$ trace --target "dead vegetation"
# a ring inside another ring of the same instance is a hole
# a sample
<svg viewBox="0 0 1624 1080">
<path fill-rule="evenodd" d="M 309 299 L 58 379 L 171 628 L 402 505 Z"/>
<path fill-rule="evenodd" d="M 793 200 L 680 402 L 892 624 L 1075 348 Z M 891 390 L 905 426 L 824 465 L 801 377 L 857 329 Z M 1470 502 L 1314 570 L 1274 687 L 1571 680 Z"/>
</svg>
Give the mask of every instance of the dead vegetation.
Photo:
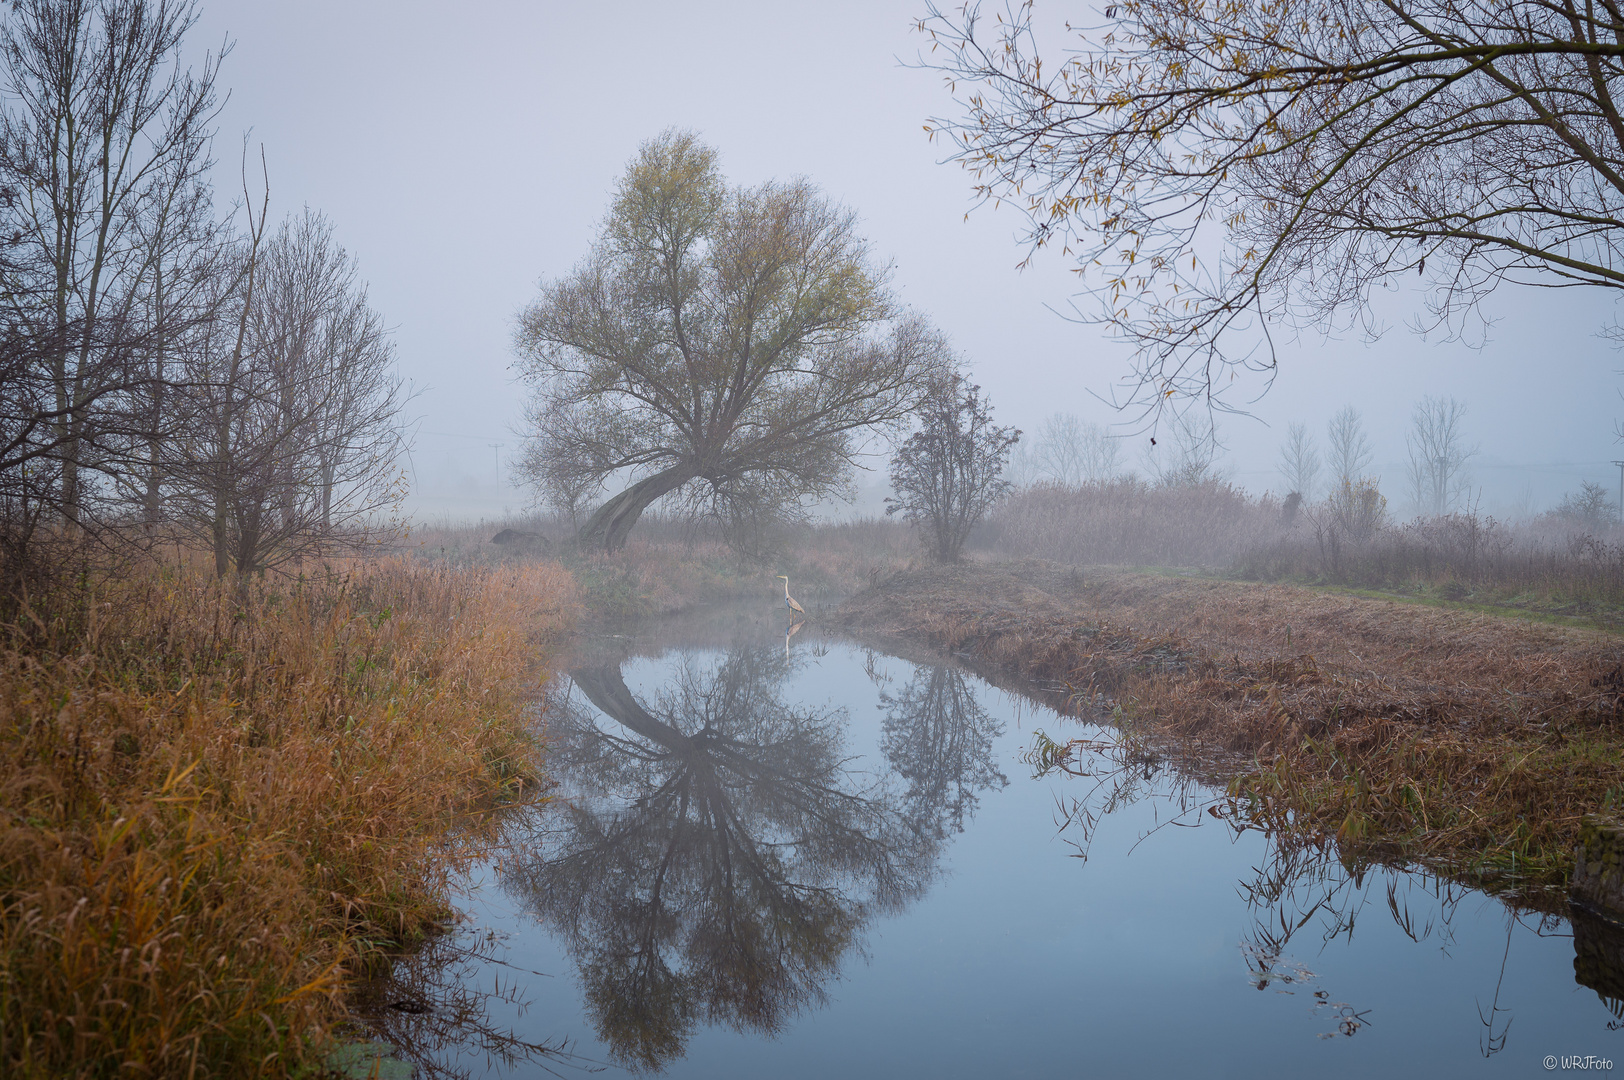
<svg viewBox="0 0 1624 1080">
<path fill-rule="evenodd" d="M 842 606 L 837 619 L 853 629 L 911 635 L 1065 690 L 1077 707 L 1104 707 L 1133 734 L 1192 752 L 1210 776 L 1228 777 L 1230 794 L 1269 827 L 1431 863 L 1482 880 L 1512 877 L 1528 885 L 1556 885 L 1565 881 L 1581 815 L 1624 802 L 1624 765 L 1618 753 L 1624 721 L 1624 643 L 1603 634 L 1472 613 L 1323 593 L 1305 589 L 1116 571 L 1089 573 L 1030 563 L 932 568 L 891 578 Z"/>
<path fill-rule="evenodd" d="M 1624 624 L 1624 537 L 1614 519 L 1592 506 L 1585 513 L 1570 506 L 1512 524 L 1471 510 L 1399 521 L 1387 515 L 1385 498 L 1367 481 L 1317 503 L 1252 495 L 1221 480 L 1153 484 L 1131 477 L 1069 485 L 1048 482 L 1021 488 L 1000 503 L 978 536 L 979 543 L 1006 557 L 1048 559 L 1064 563 L 1207 568 L 1247 580 L 1340 586 L 1577 619 L 1609 627 Z"/>
<path fill-rule="evenodd" d="M 557 558 L 576 578 L 584 609 L 598 617 L 621 619 L 675 614 L 698 605 L 772 596 L 784 588 L 774 575 L 789 574 L 794 595 L 812 610 L 834 604 L 885 576 L 923 561 L 923 544 L 906 524 L 882 518 L 786 527 L 769 553 L 744 557 L 731 547 L 714 523 L 652 512 L 643 514 L 631 539 L 615 555 L 579 550 L 569 539 L 572 528 L 565 518 L 534 516 L 468 525 L 441 524 L 415 529 L 397 549 L 415 560 L 453 567 L 519 566 L 546 558 Z M 505 530 L 535 538 L 519 543 L 493 543 Z"/>
<path fill-rule="evenodd" d="M 1063 562 L 1112 563 L 1146 566 L 1228 566 L 1245 552 L 1278 539 L 1289 527 L 1280 502 L 1271 496 L 1255 497 L 1221 479 L 1205 479 L 1190 483 L 1152 483 L 1132 476 L 1071 485 L 1047 482 L 1026 486 L 1007 497 L 994 511 L 982 533 L 1001 554 L 1017 558 L 1044 558 Z"/>
<path fill-rule="evenodd" d="M 479 808 L 534 795 L 537 760 L 524 715 L 547 631 L 565 626 L 574 589 L 566 574 L 551 564 L 484 570 L 435 568 L 398 561 L 322 568 L 299 578 L 256 581 L 249 594 L 185 567 L 159 568 L 33 600 L 0 649 L 0 1072 L 12 1077 L 282 1075 L 310 1067 L 343 1011 L 348 981 L 447 917 L 446 874 L 480 848 Z"/>
<path fill-rule="evenodd" d="M 1231 573 L 1251 580 L 1313 582 L 1377 589 L 1441 600 L 1482 604 L 1587 619 L 1612 628 L 1624 621 L 1624 548 L 1615 524 L 1554 513 L 1513 525 L 1467 511 L 1384 526 L 1362 541 L 1352 541 L 1332 526 L 1318 507 L 1308 509 L 1296 528 L 1246 551 L 1231 565 Z"/>
</svg>

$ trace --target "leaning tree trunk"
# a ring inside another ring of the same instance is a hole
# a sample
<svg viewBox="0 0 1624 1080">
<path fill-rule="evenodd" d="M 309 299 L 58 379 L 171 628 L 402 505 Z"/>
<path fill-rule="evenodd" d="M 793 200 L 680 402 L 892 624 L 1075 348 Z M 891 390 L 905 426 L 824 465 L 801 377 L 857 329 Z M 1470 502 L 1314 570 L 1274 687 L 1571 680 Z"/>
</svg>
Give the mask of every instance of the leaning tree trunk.
<svg viewBox="0 0 1624 1080">
<path fill-rule="evenodd" d="M 630 531 L 646 508 L 658 498 L 680 487 L 698 474 L 693 467 L 685 463 L 670 468 L 638 482 L 604 503 L 578 531 L 577 542 L 583 550 L 599 546 L 611 554 L 623 547 Z"/>
</svg>

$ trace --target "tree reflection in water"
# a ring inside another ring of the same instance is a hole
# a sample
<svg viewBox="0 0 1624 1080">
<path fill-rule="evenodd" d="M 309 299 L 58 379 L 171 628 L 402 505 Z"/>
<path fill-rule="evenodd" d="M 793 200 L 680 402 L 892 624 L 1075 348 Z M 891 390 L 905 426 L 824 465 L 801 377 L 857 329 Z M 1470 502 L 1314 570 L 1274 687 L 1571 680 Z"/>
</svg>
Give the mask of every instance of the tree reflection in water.
<svg viewBox="0 0 1624 1080">
<path fill-rule="evenodd" d="M 563 935 L 585 983 L 588 1010 L 613 1056 L 630 1066 L 654 1069 L 680 1055 L 699 1021 L 771 1034 L 798 1011 L 823 999 L 822 987 L 874 914 L 897 909 L 923 891 L 935 866 L 936 840 L 904 811 L 887 781 L 851 770 L 844 745 L 845 710 L 810 710 L 785 703 L 780 686 L 799 663 L 772 648 L 740 647 L 709 668 L 690 655 L 674 682 L 646 705 L 630 692 L 617 666 L 573 670 L 570 680 L 596 710 L 577 700 L 555 711 L 548 728 L 552 772 L 573 794 L 568 804 L 538 817 L 523 854 L 506 862 L 502 883 Z"/>
<path fill-rule="evenodd" d="M 1062 799 L 1061 829 L 1085 860 L 1103 818 L 1126 807 L 1148 801 L 1156 803 L 1154 832 L 1168 826 L 1207 824 L 1263 833 L 1268 838 L 1265 854 L 1237 887 L 1253 918 L 1240 943 L 1250 983 L 1257 989 L 1304 995 L 1329 1028 L 1320 1037 L 1352 1036 L 1374 1021 L 1371 1011 L 1335 999 L 1309 967 L 1291 958 L 1293 940 L 1307 934 L 1313 954 L 1338 937 L 1351 941 L 1361 915 L 1385 910 L 1395 926 L 1414 943 L 1430 942 L 1447 953 L 1455 947 L 1454 918 L 1462 900 L 1483 893 L 1421 867 L 1384 866 L 1356 848 L 1319 832 L 1297 833 L 1263 804 L 1225 794 L 1192 778 L 1192 770 L 1171 768 L 1165 755 L 1129 735 L 1101 730 L 1099 738 L 1058 744 L 1039 731 L 1026 758 L 1039 776 L 1061 772 L 1095 781 L 1084 793 Z M 1486 1058 L 1504 1050 L 1513 1016 L 1502 1002 L 1506 965 L 1517 926 L 1540 936 L 1565 936 L 1563 918 L 1522 905 L 1515 894 L 1502 895 L 1506 920 L 1505 951 L 1494 988 L 1478 998 L 1481 1052 Z M 1624 937 L 1619 944 L 1579 948 L 1578 982 L 1596 988 L 1604 1003 L 1613 1006 L 1604 972 L 1612 962 L 1624 972 Z M 1616 985 L 1624 993 L 1624 977 Z"/>
<path fill-rule="evenodd" d="M 981 789 L 1005 786 L 1009 782 L 993 761 L 993 741 L 1003 734 L 1003 726 L 982 707 L 964 673 L 948 666 L 916 666 L 913 679 L 895 695 L 882 691 L 881 706 L 885 711 L 881 750 L 894 769 L 909 785 L 903 800 L 909 814 L 920 827 L 938 838 L 963 830 L 966 816 L 973 816 Z"/>
</svg>

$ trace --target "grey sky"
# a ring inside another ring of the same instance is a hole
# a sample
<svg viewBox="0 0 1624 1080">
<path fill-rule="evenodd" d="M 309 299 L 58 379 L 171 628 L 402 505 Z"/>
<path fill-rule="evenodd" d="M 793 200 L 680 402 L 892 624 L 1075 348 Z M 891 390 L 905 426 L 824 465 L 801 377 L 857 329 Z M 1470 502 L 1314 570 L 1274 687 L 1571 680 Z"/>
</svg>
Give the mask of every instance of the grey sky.
<svg viewBox="0 0 1624 1080">
<path fill-rule="evenodd" d="M 640 141 L 671 125 L 695 129 L 720 150 L 725 171 L 737 183 L 803 174 L 861 213 L 877 254 L 894 262 L 896 291 L 948 332 L 1005 420 L 1033 430 L 1050 411 L 1072 411 L 1103 423 L 1122 419 L 1097 401 L 1126 372 L 1126 357 L 1094 328 L 1069 324 L 1055 313 L 1077 289 L 1063 256 L 1050 253 L 1018 272 L 1017 215 L 984 207 L 970 216 L 969 179 L 921 131 L 925 117 L 954 108 L 937 74 L 901 66 L 927 44 L 911 30 L 920 2 L 634 4 L 245 2 L 207 2 L 193 44 L 210 48 L 228 33 L 237 43 L 221 77 L 232 92 L 218 143 L 221 188 L 234 184 L 239 138 L 247 127 L 269 155 L 274 209 L 284 213 L 308 204 L 327 213 L 372 285 L 374 302 L 396 328 L 403 373 L 418 386 L 417 512 L 491 515 L 523 506 L 526 495 L 496 484 L 494 442 L 513 450 L 522 394 L 508 370 L 511 322 L 542 276 L 566 273 L 587 250 L 615 179 Z M 1454 394 L 1470 403 L 1469 433 L 1484 449 L 1474 471 L 1489 510 L 1512 504 L 1527 483 L 1542 506 L 1587 478 L 1616 485 L 1614 419 L 1624 416 L 1622 356 L 1596 333 L 1614 316 L 1613 298 L 1596 291 L 1502 290 L 1490 305 L 1498 320 L 1484 349 L 1421 341 L 1402 327 L 1418 299 L 1402 291 L 1383 297 L 1378 314 L 1393 327 L 1376 345 L 1306 335 L 1283 348 L 1280 374 L 1251 419 L 1227 418 L 1220 428 L 1237 481 L 1257 491 L 1276 483 L 1272 461 L 1287 420 L 1304 419 L 1321 438 L 1329 415 L 1350 402 L 1364 413 L 1387 492 L 1401 499 L 1404 428 L 1421 394 Z M 1233 400 L 1247 401 L 1263 389 L 1243 376 Z M 1146 439 L 1134 436 L 1126 458 L 1136 462 Z M 1083 9 L 1039 1 L 1059 17 Z"/>
</svg>

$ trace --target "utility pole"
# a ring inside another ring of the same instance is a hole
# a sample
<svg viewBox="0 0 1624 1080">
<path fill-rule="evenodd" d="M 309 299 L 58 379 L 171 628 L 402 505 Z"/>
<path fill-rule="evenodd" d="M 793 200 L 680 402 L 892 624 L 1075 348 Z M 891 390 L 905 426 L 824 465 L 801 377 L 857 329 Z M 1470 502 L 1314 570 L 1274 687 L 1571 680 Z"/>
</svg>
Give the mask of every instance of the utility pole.
<svg viewBox="0 0 1624 1080">
<path fill-rule="evenodd" d="M 501 482 L 500 453 L 501 449 L 505 447 L 504 441 L 488 444 L 493 449 L 495 456 L 495 478 L 499 487 Z M 1624 477 L 1624 473 L 1621 473 L 1621 477 Z"/>
<path fill-rule="evenodd" d="M 1624 517 L 1624 460 L 1615 460 L 1611 463 L 1620 468 L 1620 500 L 1619 504 L 1621 517 Z"/>
</svg>

